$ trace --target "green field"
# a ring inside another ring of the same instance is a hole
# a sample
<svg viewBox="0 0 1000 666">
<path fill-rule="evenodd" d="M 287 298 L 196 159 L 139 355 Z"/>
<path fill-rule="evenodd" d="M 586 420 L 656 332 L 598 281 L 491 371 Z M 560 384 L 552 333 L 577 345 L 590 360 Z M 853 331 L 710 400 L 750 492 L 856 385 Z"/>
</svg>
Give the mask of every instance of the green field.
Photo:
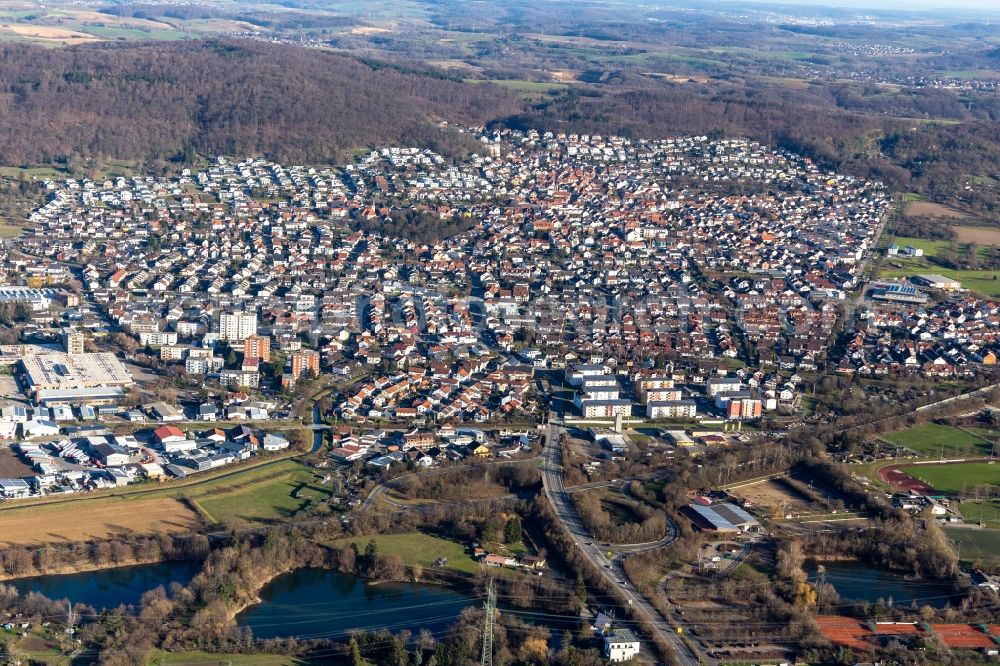
<svg viewBox="0 0 1000 666">
<path fill-rule="evenodd" d="M 966 522 L 973 523 L 978 523 L 983 522 L 987 527 L 994 528 L 1000 528 L 1000 500 L 993 500 L 980 502 L 974 501 L 966 501 L 961 503 L 959 507 Z"/>
<path fill-rule="evenodd" d="M 893 241 L 901 250 L 906 246 L 911 246 L 923 250 L 925 257 L 932 257 L 943 250 L 949 248 L 950 242 L 943 240 L 934 240 L 911 237 L 897 236 Z"/>
<path fill-rule="evenodd" d="M 979 561 L 993 563 L 1000 561 L 1000 529 L 979 529 L 951 528 L 943 528 L 947 535 L 954 543 L 956 550 L 960 549 L 961 558 L 963 562 L 972 563 Z"/>
<path fill-rule="evenodd" d="M 201 652 L 182 652 L 174 653 L 156 649 L 152 652 L 147 660 L 147 666 L 217 666 L 221 665 L 238 666 L 303 666 L 311 662 L 294 657 L 281 655 L 259 654 L 228 654 Z"/>
<path fill-rule="evenodd" d="M 1000 296 L 1000 271 L 990 270 L 957 270 L 945 268 L 935 264 L 929 260 L 950 245 L 950 241 L 932 240 L 898 236 L 892 241 L 901 248 L 910 245 L 924 250 L 924 257 L 914 258 L 899 256 L 886 258 L 878 276 L 885 278 L 911 277 L 918 274 L 937 274 L 960 281 L 963 288 L 991 297 Z M 980 245 L 977 254 L 981 260 L 987 259 L 992 249 L 986 245 Z M 966 243 L 957 243 L 957 251 L 960 255 L 965 251 Z"/>
<path fill-rule="evenodd" d="M 11 178 L 19 178 L 23 175 L 26 179 L 64 179 L 70 177 L 70 172 L 66 169 L 47 166 L 29 167 L 25 168 L 13 166 L 0 166 L 0 176 Z"/>
<path fill-rule="evenodd" d="M 291 460 L 277 470 L 271 469 L 259 478 L 241 479 L 235 484 L 219 486 L 206 493 L 200 493 L 194 497 L 195 503 L 215 522 L 227 524 L 287 519 L 314 503 L 328 499 L 332 495 L 329 487 L 322 485 L 320 475 L 306 466 Z"/>
<path fill-rule="evenodd" d="M 888 441 L 910 449 L 923 456 L 938 458 L 942 455 L 947 458 L 970 456 L 990 455 L 992 444 L 987 440 L 955 427 L 933 423 L 928 423 L 910 429 L 894 432 L 882 438 Z"/>
<path fill-rule="evenodd" d="M 927 483 L 943 493 L 952 494 L 957 494 L 970 489 L 978 485 L 989 486 L 1000 486 L 1000 463 L 962 463 L 958 464 L 932 465 L 914 465 L 902 467 L 910 475 Z"/>
<path fill-rule="evenodd" d="M 445 557 L 448 561 L 444 568 L 453 571 L 471 574 L 476 572 L 480 566 L 471 556 L 470 552 L 460 543 L 420 532 L 405 533 L 340 539 L 330 545 L 343 547 L 353 542 L 358 546 L 359 551 L 363 552 L 369 540 L 374 539 L 381 555 L 396 554 L 400 555 L 407 566 L 419 565 L 425 568 L 431 568 L 438 557 Z"/>
</svg>

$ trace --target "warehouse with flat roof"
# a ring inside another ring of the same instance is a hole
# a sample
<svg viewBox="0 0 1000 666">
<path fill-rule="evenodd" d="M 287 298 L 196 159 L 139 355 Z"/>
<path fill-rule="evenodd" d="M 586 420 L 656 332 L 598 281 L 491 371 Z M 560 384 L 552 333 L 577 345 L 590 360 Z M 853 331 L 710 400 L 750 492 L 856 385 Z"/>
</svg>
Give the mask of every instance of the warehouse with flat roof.
<svg viewBox="0 0 1000 666">
<path fill-rule="evenodd" d="M 56 291 L 52 289 L 38 289 L 21 286 L 11 286 L 5 285 L 0 287 L 0 303 L 13 303 L 22 302 L 26 303 L 31 307 L 33 311 L 42 311 L 48 309 L 57 295 Z"/>
<path fill-rule="evenodd" d="M 30 390 L 34 392 L 49 390 L 62 390 L 101 387 L 119 387 L 133 385 L 133 380 L 129 372 L 112 352 L 71 354 L 62 353 L 34 354 L 26 355 L 22 360 L 26 381 Z"/>
<path fill-rule="evenodd" d="M 961 289 L 961 283 L 957 280 L 938 274 L 921 274 L 912 279 L 917 284 L 926 286 L 944 291 L 957 291 Z"/>
<path fill-rule="evenodd" d="M 685 512 L 697 528 L 707 531 L 726 532 L 741 532 L 759 525 L 758 521 L 751 515 L 740 507 L 730 503 L 723 503 L 706 506 L 694 504 L 685 507 Z"/>
</svg>

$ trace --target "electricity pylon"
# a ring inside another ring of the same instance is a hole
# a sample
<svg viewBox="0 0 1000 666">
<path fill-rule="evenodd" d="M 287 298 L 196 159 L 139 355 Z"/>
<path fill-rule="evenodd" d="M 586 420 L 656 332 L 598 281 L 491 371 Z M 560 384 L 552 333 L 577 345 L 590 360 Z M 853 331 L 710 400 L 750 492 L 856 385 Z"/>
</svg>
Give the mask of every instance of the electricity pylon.
<svg viewBox="0 0 1000 666">
<path fill-rule="evenodd" d="M 482 651 L 481 666 L 493 666 L 493 631 L 496 608 L 496 595 L 493 578 L 490 578 L 487 588 L 487 599 L 485 605 L 485 616 L 482 641 Z"/>
</svg>

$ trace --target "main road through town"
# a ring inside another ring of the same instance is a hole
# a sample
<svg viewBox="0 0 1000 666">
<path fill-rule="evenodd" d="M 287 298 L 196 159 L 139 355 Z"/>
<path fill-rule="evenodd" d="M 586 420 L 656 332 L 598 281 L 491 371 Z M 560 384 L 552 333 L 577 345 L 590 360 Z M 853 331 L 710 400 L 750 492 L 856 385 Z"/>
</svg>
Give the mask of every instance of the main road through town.
<svg viewBox="0 0 1000 666">
<path fill-rule="evenodd" d="M 639 594 L 632 588 L 621 583 L 627 579 L 619 557 L 608 559 L 584 526 L 564 485 L 562 459 L 562 429 L 550 423 L 547 427 L 542 469 L 544 491 L 557 516 L 572 538 L 576 547 L 611 586 L 617 587 L 633 609 L 648 620 L 660 639 L 673 646 L 676 661 L 685 666 L 695 666 L 704 662 L 681 638 L 666 619 Z M 657 543 L 656 547 L 663 547 L 675 539 L 677 535 L 673 532 L 669 538 Z"/>
</svg>

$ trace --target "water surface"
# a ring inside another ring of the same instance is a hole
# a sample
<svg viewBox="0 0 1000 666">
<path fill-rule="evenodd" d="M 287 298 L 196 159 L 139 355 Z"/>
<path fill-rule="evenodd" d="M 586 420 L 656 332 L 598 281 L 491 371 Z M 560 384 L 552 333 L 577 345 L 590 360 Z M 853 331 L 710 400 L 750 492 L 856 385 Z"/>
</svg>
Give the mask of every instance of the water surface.
<svg viewBox="0 0 1000 666">
<path fill-rule="evenodd" d="M 857 600 L 875 603 L 880 598 L 887 604 L 891 598 L 894 605 L 910 606 L 915 601 L 917 606 L 929 605 L 933 607 L 940 608 L 957 599 L 954 586 L 949 581 L 935 580 L 918 581 L 862 563 L 854 561 L 834 561 L 820 563 L 825 569 L 825 580 L 837 590 L 842 602 Z M 817 562 L 808 562 L 805 567 L 809 580 L 814 583 L 817 579 Z"/>
<path fill-rule="evenodd" d="M 481 598 L 471 592 L 466 594 L 441 586 L 410 583 L 382 583 L 370 585 L 357 576 L 319 569 L 299 569 L 277 577 L 260 591 L 261 603 L 247 609 L 236 617 L 239 625 L 250 627 L 257 638 L 295 637 L 300 639 L 321 638 L 341 638 L 353 630 L 387 629 L 394 633 L 407 629 L 416 634 L 425 628 L 438 635 L 444 632 L 455 620 L 464 608 L 481 603 Z"/>
<path fill-rule="evenodd" d="M 238 624 L 252 628 L 255 638 L 341 639 L 353 630 L 372 631 L 385 628 L 394 634 L 406 629 L 415 635 L 425 628 L 441 639 L 447 637 L 447 631 L 466 607 L 483 605 L 484 599 L 481 591 L 470 588 L 463 591 L 437 585 L 402 582 L 370 584 L 358 576 L 320 569 L 299 569 L 277 577 L 260 591 L 261 603 L 247 609 L 236 617 Z M 555 615 L 541 610 L 505 608 L 501 598 L 501 613 L 517 616 L 526 623 L 547 626 L 555 637 L 564 630 L 575 630 L 580 622 L 577 617 Z"/>
<path fill-rule="evenodd" d="M 86 604 L 100 609 L 116 607 L 120 604 L 137 605 L 143 593 L 162 585 L 167 588 L 174 582 L 186 585 L 200 569 L 200 562 L 162 562 L 78 573 L 36 576 L 3 582 L 15 587 L 21 595 L 36 591 L 51 599 L 67 598 L 74 603 Z"/>
</svg>

